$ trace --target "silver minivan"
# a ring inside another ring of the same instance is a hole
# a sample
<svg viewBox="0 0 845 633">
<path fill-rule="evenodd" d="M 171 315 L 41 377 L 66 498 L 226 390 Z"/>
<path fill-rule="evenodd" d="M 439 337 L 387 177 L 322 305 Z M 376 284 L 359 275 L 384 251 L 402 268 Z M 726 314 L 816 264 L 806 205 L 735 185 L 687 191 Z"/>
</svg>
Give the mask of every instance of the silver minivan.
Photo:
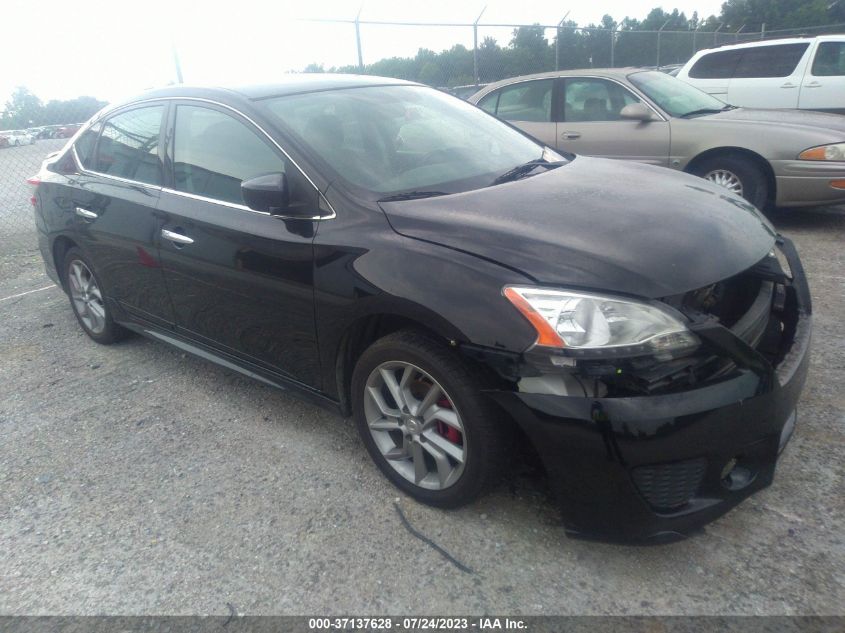
<svg viewBox="0 0 845 633">
<path fill-rule="evenodd" d="M 677 73 L 678 78 L 733 105 L 758 108 L 796 108 L 845 114 L 845 35 L 827 35 L 810 38 L 795 38 L 752 42 L 699 51 Z"/>
</svg>

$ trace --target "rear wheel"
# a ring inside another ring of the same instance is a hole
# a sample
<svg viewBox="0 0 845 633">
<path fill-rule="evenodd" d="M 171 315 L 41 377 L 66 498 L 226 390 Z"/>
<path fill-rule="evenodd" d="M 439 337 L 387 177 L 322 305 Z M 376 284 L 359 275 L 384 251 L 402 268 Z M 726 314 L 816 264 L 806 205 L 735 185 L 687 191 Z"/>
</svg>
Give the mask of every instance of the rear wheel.
<svg viewBox="0 0 845 633">
<path fill-rule="evenodd" d="M 693 173 L 742 197 L 759 209 L 765 209 L 768 201 L 768 181 L 762 168 L 751 159 L 735 154 L 724 154 L 707 158 L 695 166 Z"/>
<path fill-rule="evenodd" d="M 64 259 L 64 278 L 71 305 L 79 323 L 90 338 L 101 344 L 110 344 L 124 339 L 129 332 L 113 321 L 107 302 L 92 267 L 80 249 L 75 247 L 68 250 Z"/>
<path fill-rule="evenodd" d="M 508 425 L 497 408 L 481 394 L 481 385 L 456 354 L 431 337 L 413 330 L 403 330 L 380 339 L 363 353 L 354 370 L 352 381 L 352 398 L 356 426 L 369 453 L 383 473 L 398 487 L 423 503 L 443 507 L 456 507 L 472 501 L 493 483 L 505 462 Z"/>
</svg>

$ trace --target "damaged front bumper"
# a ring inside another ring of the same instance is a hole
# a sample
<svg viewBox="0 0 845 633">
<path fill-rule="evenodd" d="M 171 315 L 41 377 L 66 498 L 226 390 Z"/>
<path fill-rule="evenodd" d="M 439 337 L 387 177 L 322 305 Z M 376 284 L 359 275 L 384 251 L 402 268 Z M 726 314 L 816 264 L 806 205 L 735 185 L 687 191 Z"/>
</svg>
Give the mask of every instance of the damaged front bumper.
<svg viewBox="0 0 845 633">
<path fill-rule="evenodd" d="M 793 277 L 784 281 L 789 326 L 784 329 L 776 362 L 763 355 L 732 331 L 709 319 L 690 326 L 713 352 L 731 359 L 736 368 L 726 376 L 696 387 L 664 394 L 626 397 L 584 397 L 497 390 L 488 394 L 514 417 L 540 455 L 561 505 L 566 527 L 571 534 L 613 540 L 663 540 L 681 537 L 723 514 L 750 495 L 772 483 L 777 457 L 794 429 L 797 404 L 807 373 L 811 332 L 811 304 L 809 290 L 801 263 L 789 239 L 779 238 L 779 246 L 787 260 Z"/>
</svg>

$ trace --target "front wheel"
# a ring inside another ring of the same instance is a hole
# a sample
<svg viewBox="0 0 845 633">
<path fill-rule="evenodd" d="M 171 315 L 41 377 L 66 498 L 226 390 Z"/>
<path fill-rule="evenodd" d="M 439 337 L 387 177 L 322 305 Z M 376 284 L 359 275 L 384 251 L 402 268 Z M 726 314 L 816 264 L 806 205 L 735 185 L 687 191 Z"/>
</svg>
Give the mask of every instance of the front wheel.
<svg viewBox="0 0 845 633">
<path fill-rule="evenodd" d="M 726 154 L 708 158 L 699 163 L 692 171 L 697 175 L 742 197 L 759 209 L 763 210 L 767 206 L 769 193 L 768 181 L 763 169 L 750 159 L 738 155 Z"/>
<path fill-rule="evenodd" d="M 494 482 L 505 461 L 508 423 L 496 406 L 482 395 L 477 378 L 453 351 L 427 335 L 413 330 L 403 330 L 380 339 L 363 353 L 355 368 L 352 379 L 352 395 L 355 423 L 368 452 L 381 470 L 395 485 L 419 501 L 439 507 L 456 507 L 471 502 Z"/>
</svg>

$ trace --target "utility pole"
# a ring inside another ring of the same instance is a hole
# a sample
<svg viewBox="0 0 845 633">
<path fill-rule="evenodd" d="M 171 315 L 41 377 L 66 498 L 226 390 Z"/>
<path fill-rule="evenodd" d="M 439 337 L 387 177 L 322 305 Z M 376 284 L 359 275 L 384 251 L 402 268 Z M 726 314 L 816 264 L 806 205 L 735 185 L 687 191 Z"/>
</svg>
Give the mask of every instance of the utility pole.
<svg viewBox="0 0 845 633">
<path fill-rule="evenodd" d="M 718 27 L 714 30 L 714 38 L 713 42 L 715 47 L 717 41 L 717 34 L 724 24 L 725 23 L 720 23 Z"/>
<path fill-rule="evenodd" d="M 474 80 L 476 85 L 480 84 L 479 80 L 478 57 L 478 24 L 487 7 L 485 5 L 482 9 L 477 18 L 473 24 L 473 43 L 474 41 L 473 52 Z"/>
<path fill-rule="evenodd" d="M 361 42 L 360 31 L 360 24 L 359 20 L 363 5 L 362 5 L 355 19 L 355 30 L 359 71 L 363 72 L 364 68 L 363 62 Z"/>
<path fill-rule="evenodd" d="M 761 40 L 765 38 L 766 24 L 767 23 L 762 23 L 761 27 L 760 38 Z"/>
<path fill-rule="evenodd" d="M 736 31 L 735 36 L 735 41 L 738 41 L 739 35 L 744 29 L 746 25 L 747 24 L 744 24 Z"/>
<path fill-rule="evenodd" d="M 561 32 L 561 28 L 569 14 L 571 10 L 568 10 L 562 19 L 558 22 L 555 43 L 555 70 L 559 70 L 559 40 Z"/>
<path fill-rule="evenodd" d="M 658 31 L 657 36 L 657 41 L 656 64 L 658 71 L 660 67 L 660 52 L 661 38 L 661 34 L 664 29 L 669 23 L 672 20 L 671 19 L 667 19 Z"/>
</svg>

